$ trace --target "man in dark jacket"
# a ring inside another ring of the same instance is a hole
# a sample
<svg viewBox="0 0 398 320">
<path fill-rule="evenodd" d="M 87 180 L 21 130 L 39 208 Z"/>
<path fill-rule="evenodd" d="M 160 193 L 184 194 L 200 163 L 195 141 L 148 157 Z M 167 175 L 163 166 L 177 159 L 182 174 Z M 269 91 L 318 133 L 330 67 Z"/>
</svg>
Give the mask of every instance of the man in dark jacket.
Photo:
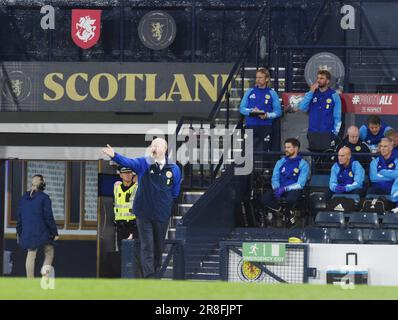
<svg viewBox="0 0 398 320">
<path fill-rule="evenodd" d="M 58 233 L 52 210 L 50 197 L 43 192 L 45 188 L 44 180 L 42 175 L 35 175 L 32 179 L 31 189 L 24 194 L 20 202 L 18 210 L 18 222 L 16 227 L 18 243 L 22 248 L 28 250 L 26 261 L 26 272 L 28 278 L 34 278 L 34 269 L 37 250 L 44 246 L 45 258 L 42 270 L 42 276 L 45 268 L 52 265 L 54 254 L 53 242 L 58 239 Z"/>
<path fill-rule="evenodd" d="M 179 167 L 175 164 L 169 162 L 166 156 L 167 146 L 167 142 L 163 139 L 157 138 L 152 141 L 151 148 L 151 156 L 132 159 L 127 158 L 115 152 L 110 145 L 103 149 L 103 152 L 119 165 L 124 167 L 131 168 L 138 176 L 138 186 L 133 205 L 133 211 L 136 216 L 138 231 L 141 247 L 141 264 L 144 278 L 154 278 L 162 263 L 162 256 L 164 241 L 168 226 L 168 224 L 174 202 L 178 197 L 180 191 L 181 177 L 181 173 Z"/>
</svg>

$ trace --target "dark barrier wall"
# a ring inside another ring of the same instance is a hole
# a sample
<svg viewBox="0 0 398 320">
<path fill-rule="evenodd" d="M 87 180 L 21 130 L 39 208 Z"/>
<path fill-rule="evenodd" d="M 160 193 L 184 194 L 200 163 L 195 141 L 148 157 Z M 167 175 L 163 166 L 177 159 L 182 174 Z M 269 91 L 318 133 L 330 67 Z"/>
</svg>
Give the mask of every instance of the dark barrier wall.
<svg viewBox="0 0 398 320">
<path fill-rule="evenodd" d="M 96 271 L 97 241 L 64 240 L 56 241 L 55 250 L 55 257 L 53 265 L 55 272 L 55 277 L 96 277 Z M 25 267 L 26 250 L 21 249 L 17 245 L 16 240 L 5 240 L 5 250 L 12 252 L 11 256 L 12 264 L 12 272 L 10 276 L 26 276 Z M 39 276 L 44 257 L 43 252 L 39 250 L 36 260 L 35 275 Z"/>
</svg>

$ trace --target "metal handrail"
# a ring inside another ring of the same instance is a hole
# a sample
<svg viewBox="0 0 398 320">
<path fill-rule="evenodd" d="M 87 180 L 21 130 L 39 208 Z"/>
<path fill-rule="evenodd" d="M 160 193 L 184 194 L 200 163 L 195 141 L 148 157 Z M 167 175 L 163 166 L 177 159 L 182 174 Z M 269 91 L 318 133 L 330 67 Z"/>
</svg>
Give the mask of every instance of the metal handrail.
<svg viewBox="0 0 398 320">
<path fill-rule="evenodd" d="M 203 118 L 201 119 L 207 121 L 212 124 L 214 121 L 216 116 L 220 109 L 222 100 L 225 94 L 228 90 L 228 88 L 232 81 L 234 76 L 238 70 L 244 60 L 247 56 L 249 47 L 255 38 L 256 32 L 260 24 L 266 13 L 266 6 L 263 6 L 259 14 L 255 23 L 250 32 L 248 37 L 238 58 L 230 72 L 226 81 L 218 96 L 218 97 L 208 117 Z M 175 130 L 175 134 L 178 135 L 185 121 L 195 120 L 196 117 L 182 116 Z"/>
</svg>

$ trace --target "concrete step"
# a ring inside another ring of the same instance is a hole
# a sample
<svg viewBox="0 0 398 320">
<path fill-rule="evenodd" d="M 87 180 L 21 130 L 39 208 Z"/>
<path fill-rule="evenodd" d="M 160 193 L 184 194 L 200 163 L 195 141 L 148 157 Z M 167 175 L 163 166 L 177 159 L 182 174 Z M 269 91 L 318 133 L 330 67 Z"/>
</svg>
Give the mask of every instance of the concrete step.
<svg viewBox="0 0 398 320">
<path fill-rule="evenodd" d="M 209 281 L 220 280 L 220 275 L 217 273 L 189 273 L 187 276 L 188 279 L 195 280 L 200 280 Z"/>
<path fill-rule="evenodd" d="M 178 207 L 178 215 L 181 216 L 185 215 L 186 211 L 187 213 L 193 205 L 194 204 L 183 203 L 185 204 L 179 204 Z"/>
<path fill-rule="evenodd" d="M 199 200 L 201 196 L 206 192 L 204 191 L 187 191 L 183 192 L 182 200 L 183 204 L 193 204 L 198 200 Z"/>
</svg>

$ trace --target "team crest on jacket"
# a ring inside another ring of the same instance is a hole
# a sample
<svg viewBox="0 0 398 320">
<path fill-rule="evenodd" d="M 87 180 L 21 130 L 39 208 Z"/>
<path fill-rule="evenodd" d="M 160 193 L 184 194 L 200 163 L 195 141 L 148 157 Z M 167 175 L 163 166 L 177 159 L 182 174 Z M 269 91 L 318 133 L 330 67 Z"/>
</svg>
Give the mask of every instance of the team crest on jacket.
<svg viewBox="0 0 398 320">
<path fill-rule="evenodd" d="M 101 10 L 84 10 L 72 9 L 71 30 L 71 35 L 73 40 L 75 44 L 84 49 L 87 49 L 95 45 L 98 41 L 100 36 L 101 26 Z"/>
<path fill-rule="evenodd" d="M 391 163 L 387 166 L 390 168 L 392 168 L 394 165 L 394 163 Z"/>
<path fill-rule="evenodd" d="M 361 149 L 361 147 L 360 146 L 356 146 L 355 149 L 358 153 Z"/>
<path fill-rule="evenodd" d="M 170 179 L 173 175 L 171 171 L 167 171 L 166 173 L 166 177 Z"/>
<path fill-rule="evenodd" d="M 349 173 L 350 178 L 351 177 L 353 177 L 353 172 L 351 170 Z"/>
<path fill-rule="evenodd" d="M 329 97 L 326 101 L 328 104 L 332 102 L 332 101 Z"/>
</svg>

